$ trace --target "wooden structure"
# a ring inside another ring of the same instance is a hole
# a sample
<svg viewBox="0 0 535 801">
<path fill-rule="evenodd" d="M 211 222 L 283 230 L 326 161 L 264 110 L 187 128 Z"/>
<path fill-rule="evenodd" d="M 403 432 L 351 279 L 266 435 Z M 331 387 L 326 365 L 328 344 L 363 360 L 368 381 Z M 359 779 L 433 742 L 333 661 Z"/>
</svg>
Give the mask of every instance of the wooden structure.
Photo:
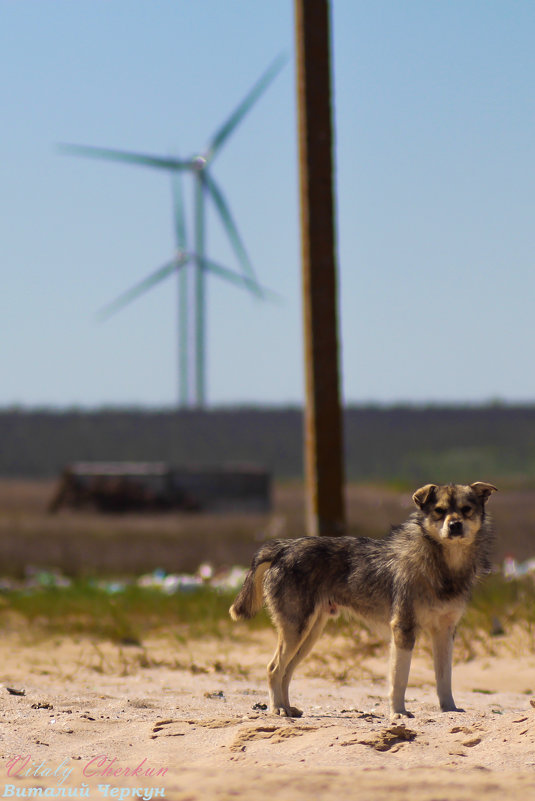
<svg viewBox="0 0 535 801">
<path fill-rule="evenodd" d="M 49 512 L 55 512 L 64 507 L 79 509 L 94 509 L 101 512 L 171 511 L 225 513 L 268 513 L 271 507 L 271 475 L 264 469 L 253 465 L 206 467 L 173 467 L 161 462 L 84 462 L 70 465 L 64 470 L 58 487 L 49 505 Z"/>
</svg>

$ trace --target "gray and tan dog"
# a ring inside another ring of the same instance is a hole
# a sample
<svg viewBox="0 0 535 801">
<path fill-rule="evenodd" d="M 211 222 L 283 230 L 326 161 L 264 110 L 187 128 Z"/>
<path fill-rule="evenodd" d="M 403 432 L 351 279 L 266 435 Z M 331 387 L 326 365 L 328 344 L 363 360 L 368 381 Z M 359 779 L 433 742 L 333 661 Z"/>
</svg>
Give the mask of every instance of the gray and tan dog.
<svg viewBox="0 0 535 801">
<path fill-rule="evenodd" d="M 451 690 L 452 655 L 454 634 L 476 580 L 490 570 L 491 529 L 485 514 L 485 503 L 496 487 L 487 483 L 477 482 L 470 485 L 427 485 L 414 492 L 413 499 L 418 508 L 404 524 L 394 529 L 383 539 L 356 537 L 308 537 L 268 542 L 256 553 L 242 588 L 230 609 L 233 620 L 251 619 L 265 602 L 278 633 L 278 647 L 267 669 L 271 713 L 293 717 L 303 714 L 289 703 L 289 685 L 295 668 L 309 654 L 329 618 L 341 608 L 370 621 L 389 625 L 391 633 L 390 682 L 389 698 L 391 715 L 413 717 L 405 708 L 405 694 L 416 635 L 422 629 L 431 635 L 438 699 L 442 711 L 458 711 Z"/>
</svg>

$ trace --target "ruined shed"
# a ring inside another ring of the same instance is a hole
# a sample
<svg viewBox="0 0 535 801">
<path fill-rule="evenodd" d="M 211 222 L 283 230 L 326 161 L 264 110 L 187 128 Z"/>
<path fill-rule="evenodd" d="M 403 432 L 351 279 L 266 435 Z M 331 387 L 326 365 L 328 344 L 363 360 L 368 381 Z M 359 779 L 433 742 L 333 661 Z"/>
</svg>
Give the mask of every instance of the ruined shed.
<svg viewBox="0 0 535 801">
<path fill-rule="evenodd" d="M 63 507 L 78 509 L 95 509 L 102 512 L 167 511 L 176 510 L 195 512 L 230 513 L 234 512 L 265 513 L 271 510 L 271 477 L 268 471 L 256 465 L 229 465 L 206 467 L 189 466 L 183 467 L 173 467 L 161 462 L 83 462 L 71 464 L 64 469 L 58 486 L 49 506 L 51 513 Z"/>
</svg>

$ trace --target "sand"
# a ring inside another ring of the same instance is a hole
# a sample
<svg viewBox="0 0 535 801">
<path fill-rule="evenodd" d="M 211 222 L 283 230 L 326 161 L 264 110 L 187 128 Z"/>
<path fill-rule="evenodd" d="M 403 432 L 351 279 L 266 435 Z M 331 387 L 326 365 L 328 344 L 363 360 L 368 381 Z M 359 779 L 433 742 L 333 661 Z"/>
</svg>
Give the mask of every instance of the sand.
<svg viewBox="0 0 535 801">
<path fill-rule="evenodd" d="M 294 677 L 292 701 L 306 711 L 301 719 L 273 718 L 257 706 L 266 702 L 265 665 L 275 642 L 273 631 L 249 632 L 238 627 L 235 634 L 192 641 L 172 634 L 146 642 L 143 648 L 69 638 L 31 640 L 32 634 L 5 633 L 0 692 L 2 703 L 0 734 L 0 797 L 34 796 L 98 798 L 164 797 L 184 801 L 262 800 L 307 801 L 314 799 L 426 799 L 529 799 L 535 793 L 535 655 L 516 641 L 491 648 L 493 653 L 454 665 L 455 698 L 463 713 L 438 712 L 429 655 L 423 650 L 416 654 L 406 697 L 415 717 L 391 724 L 386 706 L 386 649 L 370 648 L 367 656 L 358 660 L 341 634 L 323 637 L 316 650 Z"/>
</svg>

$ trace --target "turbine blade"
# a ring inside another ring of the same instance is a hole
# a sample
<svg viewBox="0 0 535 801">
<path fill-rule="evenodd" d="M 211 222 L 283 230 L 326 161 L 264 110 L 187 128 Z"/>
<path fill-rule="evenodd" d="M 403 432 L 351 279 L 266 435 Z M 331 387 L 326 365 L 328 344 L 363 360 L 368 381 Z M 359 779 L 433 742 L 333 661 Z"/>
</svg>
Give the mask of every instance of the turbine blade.
<svg viewBox="0 0 535 801">
<path fill-rule="evenodd" d="M 185 216 L 182 181 L 181 173 L 174 172 L 171 177 L 172 185 L 175 229 L 176 243 L 179 251 L 185 251 L 187 247 L 187 237 Z"/>
<path fill-rule="evenodd" d="M 273 292 L 247 277 L 235 272 L 212 260 L 204 257 L 197 259 L 205 269 L 232 283 L 241 287 L 247 289 L 257 296 L 260 295 L 263 299 L 277 301 L 281 301 L 281 296 L 277 293 Z M 196 258 L 195 254 L 191 254 L 192 258 Z"/>
<path fill-rule="evenodd" d="M 220 215 L 229 238 L 240 263 L 244 274 L 247 275 L 252 282 L 257 283 L 256 276 L 234 221 L 228 205 L 221 191 L 209 173 L 205 170 L 203 177 L 206 186 Z"/>
<path fill-rule="evenodd" d="M 113 301 L 105 306 L 97 313 L 97 317 L 102 320 L 106 319 L 147 291 L 155 285 L 164 279 L 173 272 L 183 266 L 189 258 L 186 256 L 180 260 L 176 259 L 164 265 L 122 294 Z"/>
<path fill-rule="evenodd" d="M 190 162 L 181 160 L 117 150 L 113 149 L 71 144 L 58 144 L 60 152 L 64 154 L 117 161 L 167 170 L 175 171 L 191 169 Z"/>
<path fill-rule="evenodd" d="M 271 65 L 267 70 L 255 84 L 247 95 L 221 127 L 217 131 L 209 143 L 205 156 L 207 160 L 212 159 L 232 133 L 250 109 L 268 87 L 282 68 L 288 59 L 286 55 L 281 54 Z"/>
</svg>

